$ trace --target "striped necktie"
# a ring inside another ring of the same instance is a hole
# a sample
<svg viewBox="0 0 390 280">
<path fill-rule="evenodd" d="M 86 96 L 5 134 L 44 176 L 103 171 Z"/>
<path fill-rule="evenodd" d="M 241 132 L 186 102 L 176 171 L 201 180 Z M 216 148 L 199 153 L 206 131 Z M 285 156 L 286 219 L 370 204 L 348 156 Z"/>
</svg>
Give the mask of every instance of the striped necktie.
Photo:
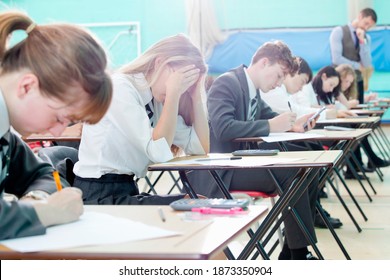
<svg viewBox="0 0 390 280">
<path fill-rule="evenodd" d="M 258 96 L 256 93 L 256 95 L 252 100 L 251 98 L 250 105 L 248 119 L 249 121 L 253 121 L 255 120 L 256 112 L 257 114 L 258 100 Z"/>
<path fill-rule="evenodd" d="M 153 116 L 154 114 L 152 110 L 151 109 L 150 105 L 149 104 L 151 103 L 149 103 L 145 105 L 146 112 L 150 121 L 151 126 L 153 127 Z M 153 105 L 153 100 L 152 103 Z"/>
</svg>

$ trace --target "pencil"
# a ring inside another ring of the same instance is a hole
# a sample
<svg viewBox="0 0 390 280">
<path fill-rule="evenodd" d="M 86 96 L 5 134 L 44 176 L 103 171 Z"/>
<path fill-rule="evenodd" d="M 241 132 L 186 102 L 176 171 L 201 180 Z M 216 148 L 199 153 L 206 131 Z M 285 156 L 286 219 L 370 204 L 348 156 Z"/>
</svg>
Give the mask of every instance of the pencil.
<svg viewBox="0 0 390 280">
<path fill-rule="evenodd" d="M 291 112 L 292 112 L 292 108 L 290 102 L 288 100 L 288 106 Z"/>
<path fill-rule="evenodd" d="M 243 158 L 239 156 L 231 156 L 233 157 L 225 158 L 207 158 L 197 159 L 194 161 L 206 161 L 221 160 L 238 160 Z"/>
<path fill-rule="evenodd" d="M 158 208 L 159 215 L 162 221 L 162 222 L 166 222 L 166 218 L 163 211 L 161 207 Z"/>
<path fill-rule="evenodd" d="M 60 181 L 60 177 L 58 172 L 56 169 L 54 172 L 53 170 L 53 175 L 55 183 L 56 183 L 57 191 L 61 191 L 62 190 L 62 186 Z"/>
</svg>

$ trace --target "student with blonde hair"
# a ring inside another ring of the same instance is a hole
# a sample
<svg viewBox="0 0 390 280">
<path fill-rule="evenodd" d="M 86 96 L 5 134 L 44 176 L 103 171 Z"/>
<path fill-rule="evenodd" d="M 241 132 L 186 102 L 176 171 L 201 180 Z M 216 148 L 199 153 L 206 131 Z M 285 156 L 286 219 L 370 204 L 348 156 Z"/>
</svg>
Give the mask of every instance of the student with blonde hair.
<svg viewBox="0 0 390 280">
<path fill-rule="evenodd" d="M 74 171 L 76 175 L 75 185 L 83 191 L 83 199 L 86 204 L 167 204 L 184 196 L 183 194 L 167 196 L 151 196 L 147 194 L 140 194 L 135 179 L 146 176 L 148 164 L 168 161 L 181 151 L 187 154 L 206 154 L 209 150 L 209 136 L 207 118 L 202 104 L 201 95 L 204 90 L 205 77 L 207 70 L 203 56 L 188 38 L 183 35 L 177 35 L 163 39 L 152 46 L 136 59 L 123 67 L 113 75 L 114 91 L 113 101 L 109 110 L 105 117 L 97 125 L 84 125 L 79 153 L 79 161 L 75 164 Z"/>
<path fill-rule="evenodd" d="M 354 104 L 358 104 L 358 100 L 347 100 L 346 98 L 342 99 L 343 96 L 350 96 L 356 89 L 356 77 L 355 72 L 352 67 L 346 64 L 342 64 L 336 67 L 336 71 L 340 74 L 340 91 L 339 100 L 345 107 L 350 108 L 354 106 Z M 363 167 L 365 172 L 373 172 L 375 167 L 386 167 L 390 165 L 390 163 L 388 160 L 380 158 L 374 151 L 371 146 L 366 136 L 365 138 L 361 140 L 361 144 L 364 148 L 366 152 L 369 159 L 366 168 L 363 164 L 360 148 L 357 148 L 354 153 L 357 159 Z M 355 179 L 351 171 L 348 167 L 345 173 L 345 179 Z"/>
<path fill-rule="evenodd" d="M 336 69 L 340 76 L 340 94 L 338 99 L 340 103 L 344 105 L 348 109 L 355 107 L 359 102 L 357 99 L 358 96 L 355 70 L 348 64 L 341 64 L 334 68 Z"/>
<path fill-rule="evenodd" d="M 71 121 L 85 121 L 92 124 L 98 122 L 108 109 L 112 94 L 112 83 L 105 70 L 107 63 L 105 52 L 92 36 L 82 28 L 66 24 L 37 25 L 26 14 L 16 11 L 0 12 L 0 175 L 0 240 L 11 238 L 43 234 L 48 226 L 70 222 L 78 219 L 83 210 L 80 190 L 68 187 L 68 183 L 62 178 L 63 190 L 57 192 L 52 173 L 53 169 L 49 164 L 40 162 L 26 144 L 10 131 L 11 126 L 24 137 L 32 133 L 44 133 L 49 132 L 58 137 Z M 12 47 L 7 47 L 8 38 L 15 30 L 24 30 L 27 34 L 26 38 Z M 9 202 L 3 198 L 4 193 L 12 194 L 20 200 Z"/>
</svg>

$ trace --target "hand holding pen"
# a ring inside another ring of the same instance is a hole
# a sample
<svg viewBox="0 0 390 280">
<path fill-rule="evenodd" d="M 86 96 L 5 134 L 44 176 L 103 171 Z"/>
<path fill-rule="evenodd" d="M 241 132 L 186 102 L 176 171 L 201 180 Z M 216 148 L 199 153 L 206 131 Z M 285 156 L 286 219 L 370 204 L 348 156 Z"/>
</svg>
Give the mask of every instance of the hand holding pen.
<svg viewBox="0 0 390 280">
<path fill-rule="evenodd" d="M 42 225 L 46 227 L 48 226 L 67 223 L 79 219 L 84 210 L 83 207 L 82 192 L 80 189 L 72 187 L 67 187 L 63 189 L 61 184 L 60 177 L 57 171 L 54 171 L 53 174 L 54 179 L 57 188 L 57 192 L 52 193 L 47 199 L 45 203 L 34 203 L 33 206 Z"/>
</svg>

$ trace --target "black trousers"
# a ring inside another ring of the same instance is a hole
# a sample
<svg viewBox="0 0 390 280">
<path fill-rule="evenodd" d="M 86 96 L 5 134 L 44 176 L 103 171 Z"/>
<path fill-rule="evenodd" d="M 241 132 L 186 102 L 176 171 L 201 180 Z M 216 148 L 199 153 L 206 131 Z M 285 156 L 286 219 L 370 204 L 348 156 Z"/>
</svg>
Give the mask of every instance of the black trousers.
<svg viewBox="0 0 390 280">
<path fill-rule="evenodd" d="M 147 193 L 140 193 L 137 184 L 134 180 L 134 175 L 114 174 L 106 174 L 98 178 L 83 178 L 76 176 L 74 183 L 74 186 L 79 188 L 83 193 L 83 198 L 84 204 L 93 205 L 167 205 L 176 200 L 183 198 L 184 194 L 172 195 L 151 195 Z"/>
<path fill-rule="evenodd" d="M 269 174 L 267 170 L 259 169 L 237 169 L 235 170 L 223 170 L 217 171 L 225 185 L 229 190 L 258 191 L 269 193 L 277 193 L 277 188 L 275 182 Z M 315 208 L 316 200 L 318 196 L 318 177 L 314 179 L 295 205 L 295 209 L 313 238 L 316 241 L 314 226 Z M 196 193 L 204 195 L 211 198 L 219 198 L 224 196 L 219 190 L 214 180 L 208 171 L 193 171 L 186 174 Z M 290 249 L 297 249 L 305 247 L 309 245 L 301 230 L 291 214 L 288 214 L 284 222 L 287 242 Z M 286 190 L 290 185 L 298 170 L 293 168 L 290 169 L 284 168 L 282 169 L 273 169 L 274 174 L 282 189 Z M 303 151 L 309 149 L 303 146 L 286 143 L 288 151 Z M 267 146 L 260 146 L 259 148 L 275 149 L 279 147 L 269 143 Z"/>
</svg>

